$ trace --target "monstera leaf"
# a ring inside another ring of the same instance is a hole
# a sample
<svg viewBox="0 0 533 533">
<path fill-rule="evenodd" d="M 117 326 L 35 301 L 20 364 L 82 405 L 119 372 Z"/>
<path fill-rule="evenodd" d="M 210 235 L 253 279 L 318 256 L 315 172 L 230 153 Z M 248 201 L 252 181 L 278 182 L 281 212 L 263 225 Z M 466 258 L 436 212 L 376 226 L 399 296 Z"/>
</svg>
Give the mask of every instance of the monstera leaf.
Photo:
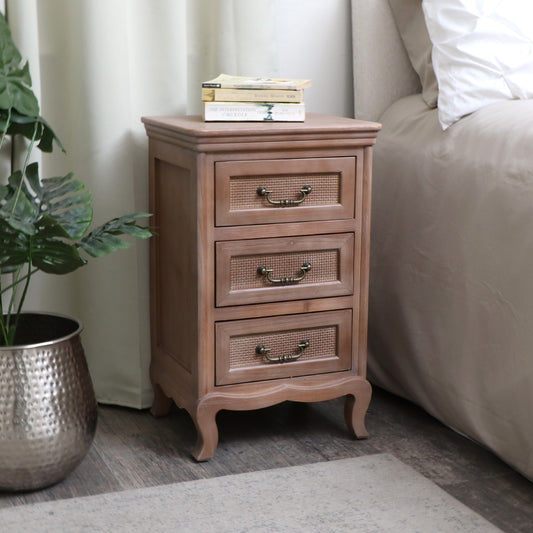
<svg viewBox="0 0 533 533">
<path fill-rule="evenodd" d="M 14 272 L 27 263 L 28 238 L 27 234 L 16 230 L 0 216 L 0 273 L 4 274 Z"/>
<path fill-rule="evenodd" d="M 92 220 L 91 194 L 85 190 L 82 182 L 74 179 L 72 173 L 62 177 L 40 180 L 38 173 L 38 164 L 28 165 L 25 178 L 19 170 L 9 178 L 8 185 L 1 188 L 0 214 L 2 222 L 0 226 L 0 242 L 2 246 L 0 253 L 0 266 L 4 272 L 26 264 L 48 273 L 62 274 L 70 272 L 84 265 L 85 261 L 80 257 L 76 243 L 68 241 L 83 237 L 87 231 Z"/>
<path fill-rule="evenodd" d="M 18 322 L 32 275 L 39 270 L 51 274 L 67 274 L 86 264 L 87 260 L 81 253 L 94 257 L 100 257 L 132 245 L 120 237 L 149 238 L 152 234 L 151 228 L 139 226 L 136 220 L 150 215 L 144 213 L 135 213 L 112 219 L 88 233 L 93 218 L 92 197 L 82 182 L 71 173 L 64 176 L 42 179 L 39 175 L 39 166 L 35 163 L 13 172 L 7 179 L 0 178 L 0 265 L 0 274 L 11 274 L 11 276 L 0 276 L 0 345 L 8 346 L 13 344 Z M 34 146 L 44 152 L 51 152 L 56 143 L 64 152 L 63 146 L 47 122 L 40 116 L 39 103 L 31 88 L 29 64 L 23 62 L 20 54 L 12 40 L 5 18 L 0 13 L 0 148 L 7 135 L 22 136 L 30 140 L 25 160 L 29 161 L 31 151 Z"/>
<path fill-rule="evenodd" d="M 114 251 L 127 248 L 132 245 L 119 237 L 125 235 L 145 239 L 152 235 L 151 229 L 137 225 L 136 220 L 150 215 L 140 212 L 112 219 L 87 234 L 93 215 L 91 194 L 80 180 L 75 179 L 72 173 L 59 177 L 40 179 L 37 162 L 28 166 L 25 177 L 18 171 L 10 177 L 7 186 L 0 187 L 0 267 L 4 273 L 26 264 L 48 273 L 59 274 L 66 274 L 84 265 L 86 261 L 80 256 L 79 249 L 94 257 L 101 257 Z"/>
<path fill-rule="evenodd" d="M 64 239 L 65 232 L 61 225 L 55 220 L 46 215 L 39 219 L 36 234 L 31 237 L 31 260 L 32 266 L 44 272 L 51 274 L 67 274 L 86 264 L 86 261 L 80 256 L 77 245 Z"/>
<path fill-rule="evenodd" d="M 38 101 L 31 89 L 31 80 L 28 63 L 26 62 L 22 68 L 13 68 L 10 66 L 0 65 L 0 108 L 7 109 L 13 108 L 21 114 L 38 117 L 40 113 Z"/>
<path fill-rule="evenodd" d="M 141 218 L 150 217 L 148 213 L 138 212 L 117 218 L 111 220 L 97 228 L 79 242 L 79 246 L 87 253 L 93 257 L 100 257 L 120 249 L 124 249 L 130 246 L 130 243 L 119 238 L 118 235 L 130 235 L 137 238 L 146 239 L 152 236 L 152 229 L 136 225 L 136 219 Z"/>
<path fill-rule="evenodd" d="M 27 234 L 32 234 L 35 230 L 33 223 L 35 219 L 36 213 L 35 208 L 30 199 L 26 194 L 22 186 L 23 178 L 22 171 L 18 171 L 9 177 L 7 186 L 0 187 L 0 217 L 4 220 L 15 230 Z"/>
<path fill-rule="evenodd" d="M 28 116 L 18 113 L 14 108 L 7 111 L 0 109 L 0 130 L 5 131 L 9 135 L 21 135 L 25 137 L 29 140 L 39 140 L 37 146 L 42 152 L 53 152 L 54 141 L 58 146 L 64 153 L 65 150 L 59 139 L 45 119 L 40 116 Z"/>
<path fill-rule="evenodd" d="M 54 140 L 63 151 L 65 151 L 60 141 L 49 125 L 40 115 L 39 102 L 32 89 L 32 83 L 28 62 L 23 63 L 21 55 L 12 40 L 10 29 L 4 17 L 0 14 L 0 130 L 6 135 L 22 135 L 28 139 L 38 141 L 38 148 L 45 152 L 52 152 Z"/>
<path fill-rule="evenodd" d="M 64 238 L 79 239 L 86 233 L 92 221 L 93 213 L 91 204 L 92 196 L 90 192 L 85 189 L 85 185 L 79 180 L 74 178 L 74 174 L 70 173 L 65 176 L 43 179 L 39 178 L 37 162 L 29 165 L 26 172 L 27 180 L 25 187 L 26 195 L 31 197 L 35 209 L 37 209 L 40 217 L 46 215 L 62 229 Z"/>
<path fill-rule="evenodd" d="M 2 245 L 0 252 L 0 268 L 3 273 L 15 272 L 26 264 L 31 268 L 52 274 L 67 274 L 86 264 L 86 261 L 81 258 L 77 246 L 62 240 L 56 224 L 45 216 L 40 222 L 34 235 L 29 235 L 15 230 L 0 220 L 0 241 Z"/>
<path fill-rule="evenodd" d="M 32 83 L 29 68 L 29 64 L 27 62 L 22 65 L 22 58 L 12 39 L 10 30 L 6 22 L 4 17 L 0 17 L 0 108 L 5 109 L 9 109 L 13 108 L 22 114 L 32 116 L 39 116 L 39 103 L 31 88 Z"/>
</svg>

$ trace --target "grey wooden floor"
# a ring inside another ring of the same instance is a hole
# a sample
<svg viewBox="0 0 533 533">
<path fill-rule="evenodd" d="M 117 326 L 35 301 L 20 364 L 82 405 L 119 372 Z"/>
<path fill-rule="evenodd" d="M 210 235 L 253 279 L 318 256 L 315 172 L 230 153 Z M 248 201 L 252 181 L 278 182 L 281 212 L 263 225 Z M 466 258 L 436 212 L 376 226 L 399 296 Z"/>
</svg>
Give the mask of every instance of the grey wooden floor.
<svg viewBox="0 0 533 533">
<path fill-rule="evenodd" d="M 97 432 L 92 448 L 83 463 L 64 481 L 48 489 L 24 494 L 0 494 L 0 507 L 66 498 L 231 474 L 380 453 L 390 453 L 417 470 L 506 532 L 532 533 L 533 529 L 533 483 L 516 473 L 488 451 L 450 430 L 415 406 L 376 388 L 367 417 L 370 439 L 358 441 L 350 437 L 343 420 L 343 399 L 313 404 L 287 403 L 254 412 L 220 412 L 217 418 L 221 440 L 214 458 L 204 463 L 197 463 L 189 456 L 197 435 L 192 422 L 186 411 L 174 409 L 168 417 L 154 419 L 149 412 L 110 406 L 100 406 Z"/>
</svg>

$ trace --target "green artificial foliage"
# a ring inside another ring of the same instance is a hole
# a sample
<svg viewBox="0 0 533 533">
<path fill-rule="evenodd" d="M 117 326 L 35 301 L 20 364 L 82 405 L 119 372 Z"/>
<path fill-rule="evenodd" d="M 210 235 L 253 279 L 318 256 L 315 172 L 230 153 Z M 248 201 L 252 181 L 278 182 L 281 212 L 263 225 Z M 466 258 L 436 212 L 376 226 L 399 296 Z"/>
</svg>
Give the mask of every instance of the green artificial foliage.
<svg viewBox="0 0 533 533">
<path fill-rule="evenodd" d="M 119 236 L 126 235 L 146 239 L 152 235 L 151 228 L 137 225 L 137 219 L 148 217 L 147 213 L 138 212 L 113 219 L 89 232 L 93 217 L 92 196 L 83 183 L 70 173 L 62 177 L 40 178 L 38 163 L 29 163 L 31 152 L 35 147 L 44 152 L 51 152 L 55 145 L 64 150 L 57 136 L 40 114 L 39 102 L 32 90 L 28 62 L 23 62 L 4 17 L 0 14 L 0 150 L 8 138 L 20 135 L 27 139 L 26 157 L 22 169 L 12 171 L 10 176 L 0 180 L 0 241 L 0 345 L 13 346 L 19 317 L 22 310 L 32 275 L 39 271 L 51 274 L 67 274 L 87 264 L 87 256 L 100 257 L 132 245 Z"/>
</svg>

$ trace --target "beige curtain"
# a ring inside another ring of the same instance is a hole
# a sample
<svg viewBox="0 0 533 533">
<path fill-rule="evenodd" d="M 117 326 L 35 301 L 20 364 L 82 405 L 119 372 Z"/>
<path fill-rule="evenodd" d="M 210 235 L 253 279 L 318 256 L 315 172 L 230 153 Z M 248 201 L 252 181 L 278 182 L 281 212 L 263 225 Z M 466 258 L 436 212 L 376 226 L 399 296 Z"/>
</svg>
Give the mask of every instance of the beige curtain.
<svg viewBox="0 0 533 533">
<path fill-rule="evenodd" d="M 15 40 L 30 63 L 34 86 L 41 97 L 41 111 L 61 139 L 67 152 L 43 156 L 42 176 L 62 175 L 73 170 L 93 193 L 95 225 L 120 214 L 147 209 L 147 140 L 140 119 L 143 115 L 195 113 L 200 111 L 199 83 L 224 71 L 253 75 L 278 74 L 278 56 L 273 35 L 274 13 L 273 2 L 264 0 L 7 0 L 7 14 Z M 96 260 L 69 276 L 38 278 L 32 289 L 26 309 L 53 311 L 78 317 L 84 324 L 83 339 L 98 401 L 144 408 L 150 404 L 152 393 L 148 375 L 149 353 L 148 248 L 147 242 L 137 242 L 133 248 Z"/>
<path fill-rule="evenodd" d="M 199 83 L 222 72 L 251 75 L 310 78 L 314 84 L 306 93 L 307 111 L 352 116 L 350 0 L 153 0 L 0 0 L 0 8 L 7 3 L 9 24 L 20 50 L 30 62 L 34 88 L 41 95 L 42 113 L 59 136 L 68 152 L 42 156 L 41 165 L 43 176 L 63 175 L 73 170 L 94 194 L 95 225 L 118 215 L 147 208 L 147 140 L 140 118 L 145 115 L 195 114 L 200 112 Z M 84 324 L 84 345 L 99 402 L 136 407 L 149 407 L 152 395 L 148 374 L 149 358 L 148 243 L 138 241 L 133 248 L 91 262 L 70 276 L 43 276 L 33 283 L 26 310 L 44 310 L 77 316 Z"/>
</svg>

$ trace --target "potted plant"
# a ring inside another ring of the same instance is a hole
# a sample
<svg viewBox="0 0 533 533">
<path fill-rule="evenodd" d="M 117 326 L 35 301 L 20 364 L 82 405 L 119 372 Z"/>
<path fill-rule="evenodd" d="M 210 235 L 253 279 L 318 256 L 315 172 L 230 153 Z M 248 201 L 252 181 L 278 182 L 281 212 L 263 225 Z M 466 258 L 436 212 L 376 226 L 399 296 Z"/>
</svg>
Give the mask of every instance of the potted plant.
<svg viewBox="0 0 533 533">
<path fill-rule="evenodd" d="M 10 137 L 23 136 L 27 148 L 22 168 L 14 169 L 13 164 L 9 176 L 0 179 L 0 490 L 26 490 L 40 488 L 59 481 L 83 459 L 91 444 L 96 426 L 96 400 L 80 340 L 81 326 L 75 319 L 40 313 L 27 313 L 23 311 L 28 288 L 35 273 L 39 271 L 49 274 L 67 274 L 85 265 L 89 257 L 99 257 L 131 245 L 120 237 L 126 235 L 145 239 L 151 236 L 151 229 L 137 224 L 138 219 L 149 216 L 144 213 L 135 213 L 115 218 L 90 231 L 93 214 L 90 193 L 72 173 L 61 177 L 41 178 L 38 163 L 30 163 L 31 152 L 36 148 L 43 152 L 51 152 L 55 145 L 64 150 L 59 140 L 47 122 L 41 117 L 38 100 L 32 90 L 28 63 L 23 62 L 4 17 L 0 15 L 0 150 L 8 148 Z"/>
</svg>

